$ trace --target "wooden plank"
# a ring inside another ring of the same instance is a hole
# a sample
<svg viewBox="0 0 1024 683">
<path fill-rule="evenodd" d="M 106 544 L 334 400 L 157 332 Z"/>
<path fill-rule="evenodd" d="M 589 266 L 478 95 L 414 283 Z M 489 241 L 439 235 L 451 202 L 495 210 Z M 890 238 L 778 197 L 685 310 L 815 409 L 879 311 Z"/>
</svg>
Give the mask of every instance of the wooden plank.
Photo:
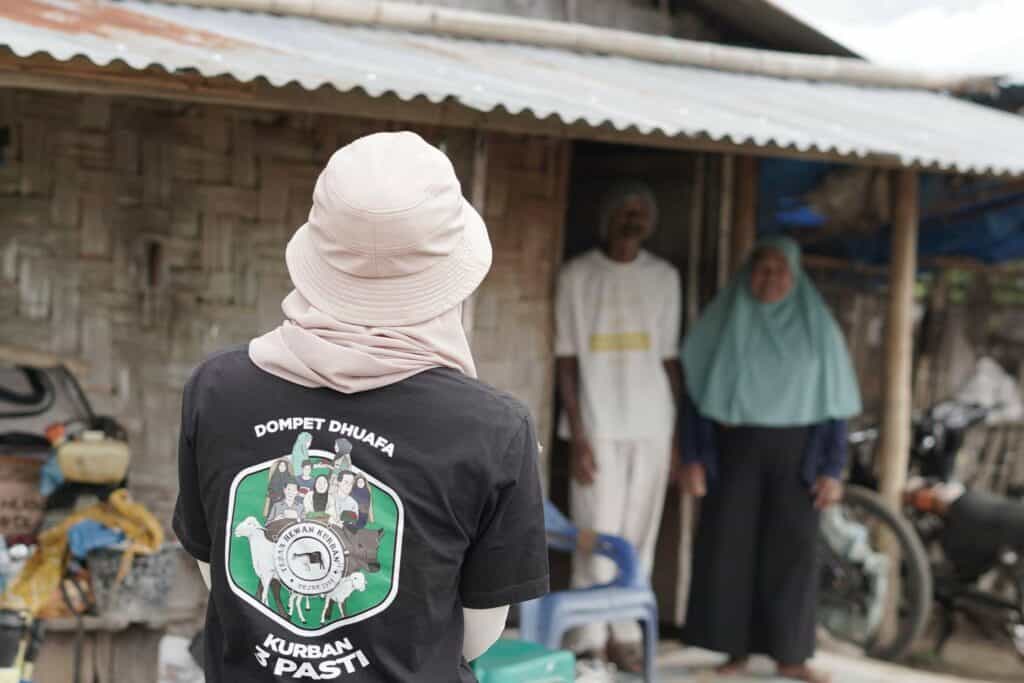
<svg viewBox="0 0 1024 683">
<path fill-rule="evenodd" d="M 917 173 L 912 171 L 901 171 L 893 173 L 894 200 L 893 214 L 892 255 L 887 317 L 886 356 L 886 376 L 880 454 L 881 492 L 887 503 L 895 510 L 900 509 L 900 498 L 906 482 L 911 437 L 913 322 L 914 290 L 917 260 L 918 216 L 918 196 Z"/>
<path fill-rule="evenodd" d="M 719 199 L 717 262 L 717 283 L 719 289 L 723 288 L 731 276 L 731 271 L 730 267 L 732 247 L 734 193 L 735 185 L 735 157 L 730 154 L 723 154 L 721 160 L 721 185 Z"/>
<path fill-rule="evenodd" d="M 704 215 L 704 189 L 707 160 L 705 154 L 694 155 L 690 194 L 690 207 L 688 225 L 687 267 L 685 317 L 687 329 L 692 329 L 700 315 L 700 272 Z M 693 546 L 698 506 L 693 495 L 682 493 L 679 502 L 679 525 L 680 533 L 677 556 L 677 586 L 674 605 L 674 623 L 679 627 L 685 623 L 692 572 Z"/>
<path fill-rule="evenodd" d="M 758 159 L 747 154 L 737 158 L 736 164 L 735 193 L 735 214 L 731 261 L 731 270 L 734 274 L 744 263 L 753 249 L 757 238 L 758 166 Z"/>
<path fill-rule="evenodd" d="M 470 200 L 474 207 L 482 217 L 485 213 L 485 205 L 487 184 L 488 158 L 487 134 L 481 130 L 476 136 L 474 143 L 472 177 L 472 186 Z M 473 333 L 475 320 L 475 312 L 477 295 L 475 293 L 466 299 L 463 305 L 462 316 L 463 325 L 468 340 L 472 344 Z"/>
<path fill-rule="evenodd" d="M 704 216 L 704 206 L 705 178 L 707 163 L 706 155 L 699 153 L 694 156 L 693 180 L 690 195 L 690 207 L 688 225 L 687 269 L 686 292 L 686 319 L 688 327 L 697 321 L 700 310 L 700 273 Z"/>
</svg>

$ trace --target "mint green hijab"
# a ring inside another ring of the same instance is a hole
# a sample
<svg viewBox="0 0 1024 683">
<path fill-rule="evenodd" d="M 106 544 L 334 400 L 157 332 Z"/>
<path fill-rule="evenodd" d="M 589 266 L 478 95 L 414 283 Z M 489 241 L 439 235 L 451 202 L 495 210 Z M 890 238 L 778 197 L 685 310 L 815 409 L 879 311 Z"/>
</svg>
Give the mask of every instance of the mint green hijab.
<svg viewBox="0 0 1024 683">
<path fill-rule="evenodd" d="M 753 258 L 711 304 L 683 343 L 682 356 L 688 392 L 700 415 L 728 425 L 751 425 L 775 427 L 812 425 L 832 419 L 844 419 L 859 414 L 861 406 L 858 384 L 842 333 L 823 300 L 802 269 L 798 244 L 788 238 L 773 238 L 760 242 L 758 249 L 774 248 L 786 256 L 793 278 L 793 288 L 784 300 L 771 304 L 761 303 L 749 290 Z"/>
</svg>

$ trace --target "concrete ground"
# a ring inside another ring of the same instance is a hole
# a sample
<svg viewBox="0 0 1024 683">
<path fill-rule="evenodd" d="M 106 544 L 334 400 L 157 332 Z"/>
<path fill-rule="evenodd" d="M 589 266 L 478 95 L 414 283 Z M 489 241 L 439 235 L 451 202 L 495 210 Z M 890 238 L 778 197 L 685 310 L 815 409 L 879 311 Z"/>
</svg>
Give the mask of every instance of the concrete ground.
<svg viewBox="0 0 1024 683">
<path fill-rule="evenodd" d="M 658 671 L 660 683 L 786 683 L 786 679 L 775 677 L 771 662 L 756 658 L 752 660 L 749 674 L 741 676 L 719 677 L 712 670 L 723 661 L 722 656 L 694 648 L 685 648 L 674 642 L 663 642 L 659 649 Z M 876 661 L 857 656 L 832 652 L 819 652 L 814 661 L 814 665 L 833 674 L 833 683 L 994 683 L 1000 679 L 991 679 L 957 676 L 913 669 Z M 638 683 L 643 679 L 622 674 L 615 676 L 611 674 L 591 671 L 583 674 L 577 679 L 577 683 Z"/>
<path fill-rule="evenodd" d="M 659 683 L 702 683 L 714 681 L 727 681 L 731 683 L 781 683 L 784 679 L 774 678 L 771 662 L 753 659 L 750 675 L 733 677 L 717 677 L 712 669 L 723 660 L 717 655 L 692 648 L 686 648 L 674 643 L 663 643 L 659 655 Z M 854 656 L 828 652 L 819 652 L 814 661 L 814 665 L 833 674 L 833 683 L 976 683 L 984 679 L 962 678 L 910 669 Z"/>
<path fill-rule="evenodd" d="M 850 647 L 833 641 L 821 640 L 813 665 L 832 674 L 833 683 L 1024 683 L 1024 666 L 1006 645 L 986 641 L 969 632 L 961 632 L 950 642 L 941 660 L 920 653 L 911 657 L 913 667 L 896 665 L 866 658 Z M 749 674 L 742 676 L 720 677 L 712 670 L 725 660 L 721 655 L 695 648 L 685 648 L 675 640 L 663 640 L 659 647 L 658 668 L 658 683 L 786 683 L 786 679 L 775 677 L 771 661 L 756 658 L 752 660 Z M 591 671 L 578 678 L 576 683 L 641 683 L 642 678 Z M 516 630 L 509 630 L 505 636 L 515 638 Z"/>
</svg>

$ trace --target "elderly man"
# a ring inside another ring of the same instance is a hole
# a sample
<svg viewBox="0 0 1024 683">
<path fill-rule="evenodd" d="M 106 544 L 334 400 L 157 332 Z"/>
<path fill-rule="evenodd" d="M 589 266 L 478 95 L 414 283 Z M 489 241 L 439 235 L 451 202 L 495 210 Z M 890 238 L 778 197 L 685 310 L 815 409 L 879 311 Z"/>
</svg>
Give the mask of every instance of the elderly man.
<svg viewBox="0 0 1024 683">
<path fill-rule="evenodd" d="M 641 248 L 657 224 L 657 206 L 652 191 L 641 182 L 625 181 L 613 185 L 602 201 L 599 229 L 600 246 L 565 264 L 559 278 L 556 308 L 556 350 L 560 391 L 564 412 L 559 429 L 561 437 L 570 440 L 572 465 L 571 508 L 573 517 L 578 526 L 624 537 L 636 546 L 644 571 L 651 571 L 667 481 L 675 459 L 675 406 L 680 384 L 678 353 L 681 291 L 677 269 Z M 608 659 L 625 671 L 639 671 L 642 667 L 641 631 L 635 623 L 589 625 L 575 633 L 573 647 L 580 655 Z M 573 586 L 584 587 L 612 580 L 616 569 L 608 559 L 578 554 L 574 561 Z"/>
</svg>

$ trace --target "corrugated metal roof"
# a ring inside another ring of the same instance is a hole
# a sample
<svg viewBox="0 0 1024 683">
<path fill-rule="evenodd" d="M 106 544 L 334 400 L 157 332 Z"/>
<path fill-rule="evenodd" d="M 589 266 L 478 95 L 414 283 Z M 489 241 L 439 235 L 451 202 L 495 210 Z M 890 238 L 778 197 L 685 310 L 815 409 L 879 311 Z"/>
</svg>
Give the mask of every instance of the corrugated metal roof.
<svg viewBox="0 0 1024 683">
<path fill-rule="evenodd" d="M 230 75 L 245 83 L 261 77 L 278 87 L 295 81 L 309 90 L 328 84 L 343 92 L 361 88 L 372 97 L 392 93 L 406 101 L 422 95 L 435 104 L 450 98 L 483 113 L 497 109 L 592 126 L 720 141 L 741 145 L 774 146 L 850 156 L 891 155 L 902 163 L 964 172 L 1024 174 L 1024 119 L 934 93 L 780 79 L 529 46 L 331 24 L 309 19 L 165 5 L 137 1 L 20 0 L 0 5 L 0 41 L 21 57 L 43 52 L 63 61 L 81 55 L 102 66 L 119 61 L 138 69 L 158 65 L 170 71 L 195 70 L 206 76 Z"/>
</svg>

